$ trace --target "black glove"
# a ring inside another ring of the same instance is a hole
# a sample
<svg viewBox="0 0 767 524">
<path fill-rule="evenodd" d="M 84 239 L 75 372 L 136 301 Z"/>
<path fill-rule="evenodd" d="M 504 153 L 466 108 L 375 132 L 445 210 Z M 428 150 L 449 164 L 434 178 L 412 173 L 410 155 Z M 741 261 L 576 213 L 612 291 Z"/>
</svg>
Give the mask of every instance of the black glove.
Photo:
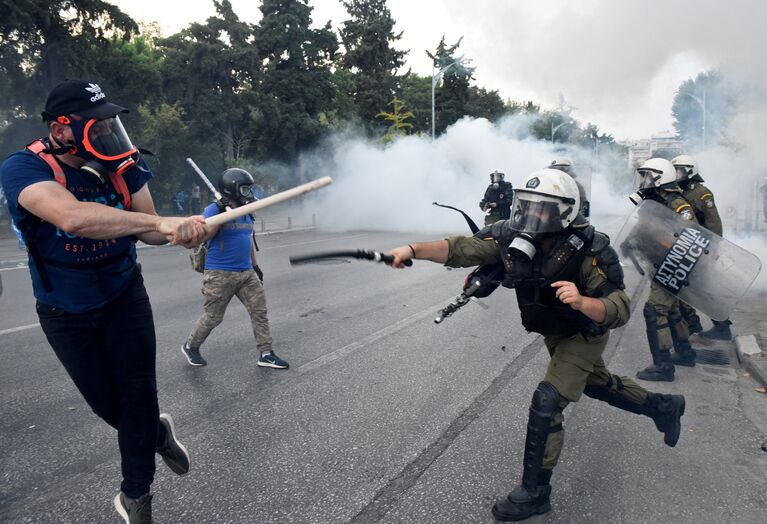
<svg viewBox="0 0 767 524">
<path fill-rule="evenodd" d="M 253 269 L 256 273 L 261 283 L 263 283 L 264 278 L 263 277 L 263 273 L 259 266 L 257 264 L 253 266 Z"/>
<path fill-rule="evenodd" d="M 482 211 L 485 211 L 487 203 L 484 199 L 479 202 L 479 206 Z"/>
</svg>

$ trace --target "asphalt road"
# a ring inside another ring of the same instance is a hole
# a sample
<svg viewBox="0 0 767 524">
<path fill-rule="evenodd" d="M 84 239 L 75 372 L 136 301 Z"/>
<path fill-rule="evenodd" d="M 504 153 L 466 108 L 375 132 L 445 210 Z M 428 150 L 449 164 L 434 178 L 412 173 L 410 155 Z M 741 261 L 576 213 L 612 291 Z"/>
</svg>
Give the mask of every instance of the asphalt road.
<svg viewBox="0 0 767 524">
<path fill-rule="evenodd" d="M 287 372 L 257 368 L 257 354 L 246 311 L 236 301 L 201 350 L 210 364 L 202 369 L 188 366 L 179 349 L 201 312 L 200 275 L 191 270 L 185 250 L 174 247 L 142 249 L 140 256 L 155 314 L 158 339 L 157 369 L 161 411 L 173 414 L 179 436 L 192 454 L 192 472 L 177 478 L 159 461 L 154 487 L 154 518 L 162 523 L 490 523 L 492 502 L 512 489 L 519 480 L 529 401 L 549 362 L 540 337 L 523 331 L 513 293 L 502 289 L 486 299 L 487 311 L 472 303 L 438 326 L 431 320 L 458 292 L 468 270 L 449 270 L 423 261 L 399 272 L 369 261 L 290 267 L 288 256 L 315 251 L 358 247 L 384 249 L 423 238 L 398 233 L 302 231 L 259 238 L 275 352 L 292 364 Z M 767 402 L 737 365 L 729 346 L 708 346 L 714 357 L 732 358 L 730 364 L 682 368 L 673 384 L 645 384 L 651 389 L 688 396 L 682 437 L 676 449 L 666 447 L 650 419 L 626 413 L 587 398 L 566 410 L 566 447 L 553 478 L 552 512 L 529 522 L 633 522 L 759 523 L 767 521 L 767 454 L 759 448 L 767 433 Z M 13 269 L 9 258 L 2 271 L 4 293 L 0 299 L 0 421 L 0 522 L 118 523 L 111 501 L 120 487 L 119 457 L 115 432 L 90 412 L 48 346 L 37 324 L 26 268 Z M 631 323 L 613 334 L 605 357 L 613 372 L 632 375 L 649 361 L 641 309 L 649 287 L 627 268 L 627 283 L 634 309 Z M 614 234 L 617 223 L 605 220 L 603 227 Z"/>
</svg>

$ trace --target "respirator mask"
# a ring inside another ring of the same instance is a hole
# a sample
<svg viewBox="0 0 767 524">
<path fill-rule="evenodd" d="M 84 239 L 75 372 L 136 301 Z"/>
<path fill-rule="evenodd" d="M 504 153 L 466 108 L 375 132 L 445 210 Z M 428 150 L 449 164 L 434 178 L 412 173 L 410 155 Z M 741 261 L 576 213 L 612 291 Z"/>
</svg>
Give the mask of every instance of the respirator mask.
<svg viewBox="0 0 767 524">
<path fill-rule="evenodd" d="M 102 179 L 110 172 L 120 175 L 135 165 L 138 154 L 137 148 L 132 144 L 118 116 L 101 119 L 60 116 L 56 119 L 60 124 L 68 125 L 73 133 L 74 141 L 67 144 L 70 153 L 87 161 L 80 169 L 95 175 Z"/>
</svg>

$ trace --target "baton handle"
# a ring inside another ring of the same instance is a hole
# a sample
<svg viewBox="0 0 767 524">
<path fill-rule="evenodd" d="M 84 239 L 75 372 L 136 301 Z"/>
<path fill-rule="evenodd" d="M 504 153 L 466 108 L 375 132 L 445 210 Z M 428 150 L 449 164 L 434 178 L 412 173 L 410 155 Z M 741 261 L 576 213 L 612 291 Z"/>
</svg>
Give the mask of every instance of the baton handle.
<svg viewBox="0 0 767 524">
<path fill-rule="evenodd" d="M 255 211 L 284 201 L 331 184 L 333 180 L 330 177 L 326 176 L 316 180 L 270 196 L 251 203 L 213 216 L 206 219 L 206 225 L 217 226 L 245 215 L 254 213 Z"/>
</svg>

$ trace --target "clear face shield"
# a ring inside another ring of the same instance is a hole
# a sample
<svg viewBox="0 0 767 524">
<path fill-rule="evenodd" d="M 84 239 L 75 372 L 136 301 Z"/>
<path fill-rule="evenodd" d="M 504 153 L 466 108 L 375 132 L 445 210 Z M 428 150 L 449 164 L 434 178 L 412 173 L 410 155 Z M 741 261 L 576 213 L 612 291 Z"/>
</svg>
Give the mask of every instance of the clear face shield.
<svg viewBox="0 0 767 524">
<path fill-rule="evenodd" d="M 642 169 L 637 171 L 637 180 L 636 184 L 637 190 L 629 196 L 629 200 L 635 205 L 639 205 L 650 193 L 656 189 L 656 182 L 659 180 L 662 173 L 659 171 L 648 169 Z"/>
<path fill-rule="evenodd" d="M 95 119 L 91 119 L 86 122 L 83 131 L 83 144 L 86 150 L 99 160 L 110 161 L 116 161 L 124 159 L 138 152 L 131 142 L 118 116 L 99 120 Z"/>
<path fill-rule="evenodd" d="M 490 179 L 492 184 L 500 184 L 504 179 L 504 174 L 502 173 L 495 172 L 490 174 Z"/>
<path fill-rule="evenodd" d="M 511 213 L 510 224 L 511 228 L 522 233 L 526 233 L 532 236 L 547 233 L 557 232 L 563 229 L 561 217 L 560 202 L 553 199 L 549 200 L 536 195 L 535 199 L 529 199 L 522 191 L 518 191 L 515 195 Z"/>
<path fill-rule="evenodd" d="M 682 181 L 687 180 L 693 171 L 692 166 L 678 165 L 675 168 L 677 176 L 677 181 Z"/>
<path fill-rule="evenodd" d="M 639 190 L 645 190 L 652 189 L 656 187 L 656 183 L 660 178 L 663 172 L 649 169 L 638 170 L 639 180 Z"/>
</svg>

